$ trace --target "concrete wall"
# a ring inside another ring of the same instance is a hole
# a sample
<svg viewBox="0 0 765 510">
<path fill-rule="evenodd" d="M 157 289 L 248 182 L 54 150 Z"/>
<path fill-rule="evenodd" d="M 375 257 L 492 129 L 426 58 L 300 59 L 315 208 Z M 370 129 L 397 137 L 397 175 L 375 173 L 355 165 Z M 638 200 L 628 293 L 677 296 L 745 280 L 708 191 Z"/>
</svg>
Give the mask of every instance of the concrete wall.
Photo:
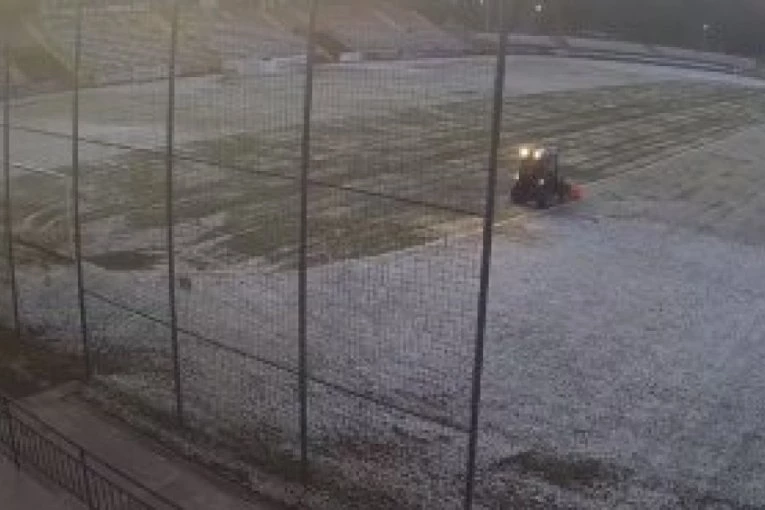
<svg viewBox="0 0 765 510">
<path fill-rule="evenodd" d="M 510 34 L 509 43 L 512 52 L 552 54 L 563 55 L 575 57 L 602 58 L 633 61 L 734 72 L 747 72 L 755 70 L 757 65 L 754 59 L 718 53 L 702 52 L 688 49 L 658 46 L 630 42 L 592 39 L 573 37 L 556 37 L 521 34 Z M 477 47 L 496 49 L 496 35 L 483 33 L 474 35 L 474 41 Z"/>
</svg>

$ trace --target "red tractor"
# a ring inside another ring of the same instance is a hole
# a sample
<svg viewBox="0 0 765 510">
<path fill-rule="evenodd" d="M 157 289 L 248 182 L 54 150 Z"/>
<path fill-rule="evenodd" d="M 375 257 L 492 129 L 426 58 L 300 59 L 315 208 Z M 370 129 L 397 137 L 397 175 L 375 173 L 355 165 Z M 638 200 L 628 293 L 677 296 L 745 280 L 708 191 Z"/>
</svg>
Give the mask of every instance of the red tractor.
<svg viewBox="0 0 765 510">
<path fill-rule="evenodd" d="M 580 198 L 580 189 L 561 177 L 559 166 L 559 157 L 557 149 L 551 147 L 524 145 L 519 148 L 520 163 L 519 168 L 515 175 L 514 184 L 511 190 L 511 199 L 513 203 L 525 205 L 532 201 L 539 209 L 545 209 L 553 205 Z"/>
</svg>

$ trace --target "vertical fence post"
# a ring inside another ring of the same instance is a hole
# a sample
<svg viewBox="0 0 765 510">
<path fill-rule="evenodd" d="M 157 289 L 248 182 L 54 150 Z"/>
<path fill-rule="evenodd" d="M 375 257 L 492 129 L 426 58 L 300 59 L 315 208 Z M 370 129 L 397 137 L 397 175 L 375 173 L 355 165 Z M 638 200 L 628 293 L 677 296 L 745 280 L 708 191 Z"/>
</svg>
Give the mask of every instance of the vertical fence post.
<svg viewBox="0 0 765 510">
<path fill-rule="evenodd" d="M 301 151 L 300 206 L 299 267 L 299 301 L 298 305 L 299 321 L 298 341 L 299 345 L 299 379 L 300 425 L 301 477 L 305 483 L 308 479 L 308 385 L 307 346 L 307 253 L 308 231 L 308 175 L 310 164 L 310 157 L 311 117 L 313 105 L 313 86 L 315 43 L 315 30 L 318 0 L 309 0 L 309 24 L 307 36 L 306 55 L 306 73 L 304 93 L 303 127 Z"/>
<path fill-rule="evenodd" d="M 168 274 L 168 289 L 171 329 L 171 335 L 176 416 L 179 425 L 183 426 L 184 418 L 182 394 L 176 298 L 176 276 L 174 235 L 173 184 L 175 120 L 175 109 L 176 65 L 179 18 L 179 0 L 173 0 L 172 7 L 171 35 L 169 61 L 167 124 L 166 173 L 166 203 Z"/>
<path fill-rule="evenodd" d="M 474 357 L 472 380 L 471 413 L 469 435 L 468 455 L 466 473 L 466 488 L 464 510 L 470 510 L 473 504 L 477 455 L 477 446 L 482 377 L 484 360 L 484 350 L 490 275 L 496 191 L 498 154 L 501 135 L 506 67 L 507 26 L 505 0 L 500 0 L 498 5 L 500 27 L 494 90 L 493 111 L 486 197 L 483 231 L 483 242 Z"/>
<path fill-rule="evenodd" d="M 11 408 L 11 402 L 4 397 L 0 397 L 0 401 L 2 401 L 2 406 L 8 421 L 8 429 L 10 445 L 14 463 L 18 470 L 20 467 L 20 463 L 19 446 L 16 439 L 15 427 L 13 422 L 14 418 Z"/>
<path fill-rule="evenodd" d="M 86 454 L 84 448 L 80 447 L 79 450 L 79 461 L 82 469 L 83 483 L 83 487 L 85 492 L 84 496 L 84 500 L 90 510 L 95 509 L 91 487 L 87 462 Z"/>
<path fill-rule="evenodd" d="M 82 239 L 80 209 L 80 177 L 79 154 L 79 124 L 80 102 L 80 79 L 81 65 L 83 0 L 77 0 L 76 9 L 75 45 L 74 50 L 74 70 L 72 106 L 72 185 L 74 254 L 75 258 L 80 326 L 84 365 L 85 377 L 86 382 L 90 380 L 92 373 L 91 355 L 89 343 L 89 334 L 87 320 L 84 279 L 82 256 Z"/>
<path fill-rule="evenodd" d="M 3 169 L 5 193 L 5 225 L 7 240 L 7 252 L 11 292 L 13 321 L 16 338 L 20 339 L 21 326 L 19 316 L 18 295 L 13 240 L 13 228 L 11 192 L 10 159 L 10 133 L 11 129 L 10 122 L 11 81 L 10 64 L 11 59 L 10 38 L 6 31 L 3 47 L 4 61 L 4 87 L 3 110 Z"/>
</svg>

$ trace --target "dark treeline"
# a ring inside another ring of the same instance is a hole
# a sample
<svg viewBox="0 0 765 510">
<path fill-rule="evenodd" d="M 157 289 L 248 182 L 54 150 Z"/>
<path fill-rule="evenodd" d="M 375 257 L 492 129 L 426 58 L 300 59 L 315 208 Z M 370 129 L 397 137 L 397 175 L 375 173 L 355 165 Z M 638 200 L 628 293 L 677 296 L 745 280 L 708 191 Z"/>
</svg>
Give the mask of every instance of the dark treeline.
<svg viewBox="0 0 765 510">
<path fill-rule="evenodd" d="M 765 0 L 508 0 L 511 5 L 513 29 L 531 33 L 570 35 L 579 34 L 618 38 L 649 43 L 671 45 L 759 56 L 765 54 Z M 499 0 L 414 0 L 427 15 L 444 20 L 454 21 L 458 19 L 474 28 L 484 27 L 488 23 L 496 23 L 495 7 Z"/>
</svg>

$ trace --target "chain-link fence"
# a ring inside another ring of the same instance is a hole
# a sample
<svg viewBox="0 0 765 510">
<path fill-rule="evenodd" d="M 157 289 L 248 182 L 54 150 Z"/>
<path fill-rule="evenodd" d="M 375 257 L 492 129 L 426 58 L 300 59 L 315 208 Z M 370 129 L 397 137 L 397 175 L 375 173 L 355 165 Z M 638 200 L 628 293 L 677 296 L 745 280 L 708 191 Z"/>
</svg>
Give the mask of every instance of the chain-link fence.
<svg viewBox="0 0 765 510">
<path fill-rule="evenodd" d="M 436 24 L 403 0 L 41 0 L 10 24 L 1 3 L 2 180 L 0 198 L 0 320 L 24 338 L 82 358 L 85 394 L 119 416 L 250 488 L 269 491 L 310 508 L 414 509 L 489 508 L 759 508 L 765 500 L 763 477 L 761 300 L 762 193 L 755 184 L 761 175 L 763 90 L 760 80 L 708 72 L 747 69 L 742 59 L 618 41 L 542 34 L 466 33 L 449 8 Z M 557 147 L 566 181 L 586 184 L 589 201 L 543 215 L 511 205 L 519 145 L 529 142 Z M 551 3 L 495 0 L 486 25 L 493 29 L 528 16 L 551 16 Z M 505 64 L 514 71 L 505 84 Z"/>
<path fill-rule="evenodd" d="M 82 355 L 85 377 L 153 414 L 239 454 L 237 458 L 301 481 L 337 503 L 357 508 L 458 508 L 472 504 L 492 217 L 505 58 L 477 57 L 454 68 L 436 59 L 420 63 L 400 57 L 462 55 L 465 43 L 392 2 L 378 2 L 374 24 L 359 3 L 322 0 L 274 3 L 229 2 L 225 9 L 182 2 L 42 2 L 39 16 L 23 21 L 24 38 L 5 40 L 3 264 L 3 321 Z"/>
</svg>

